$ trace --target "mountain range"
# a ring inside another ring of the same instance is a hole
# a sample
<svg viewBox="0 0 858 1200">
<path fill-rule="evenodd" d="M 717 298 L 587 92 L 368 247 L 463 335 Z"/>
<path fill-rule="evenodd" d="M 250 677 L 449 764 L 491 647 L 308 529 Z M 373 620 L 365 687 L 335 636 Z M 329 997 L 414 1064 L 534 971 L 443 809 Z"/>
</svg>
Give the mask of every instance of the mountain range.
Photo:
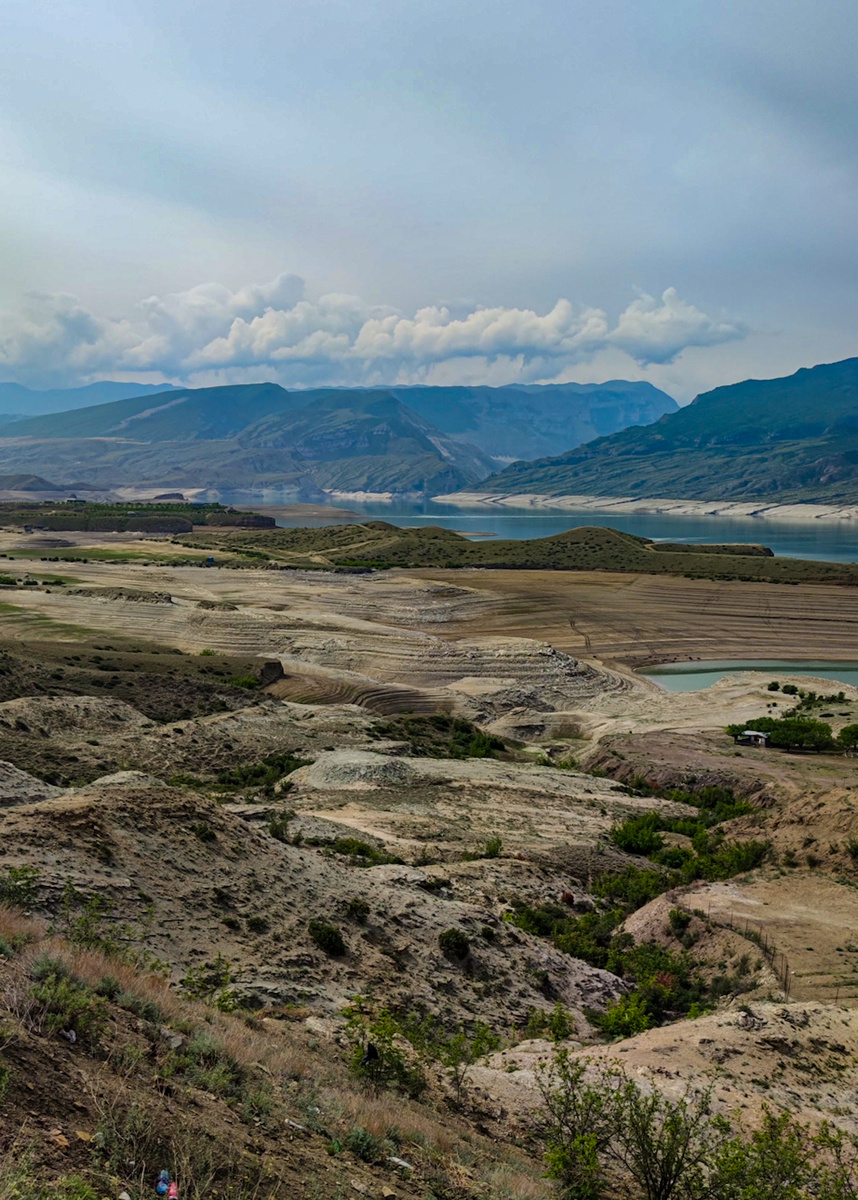
<svg viewBox="0 0 858 1200">
<path fill-rule="evenodd" d="M 689 405 L 644 427 L 625 429 L 550 458 L 516 463 L 483 482 L 478 490 L 495 494 L 583 495 L 735 500 L 764 498 L 784 502 L 858 503 L 858 357 L 801 370 L 788 377 L 769 380 L 749 380 L 701 394 Z"/>
<path fill-rule="evenodd" d="M 151 392 L 5 423 L 0 444 L 0 471 L 27 472 L 56 480 L 109 488 L 128 484 L 191 488 L 295 487 L 307 497 L 320 490 L 437 493 L 475 484 L 494 472 L 504 459 L 514 460 L 529 446 L 573 445 L 596 431 L 654 419 L 677 406 L 671 398 L 650 385 L 615 381 L 605 385 L 553 385 L 549 387 L 333 389 L 291 392 L 271 383 Z"/>
</svg>

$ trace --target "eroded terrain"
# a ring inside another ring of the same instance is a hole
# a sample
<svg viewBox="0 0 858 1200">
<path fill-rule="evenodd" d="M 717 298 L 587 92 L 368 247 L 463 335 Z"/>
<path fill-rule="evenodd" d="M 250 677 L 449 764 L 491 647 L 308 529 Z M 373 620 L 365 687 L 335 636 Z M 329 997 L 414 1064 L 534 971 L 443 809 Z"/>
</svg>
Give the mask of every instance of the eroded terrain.
<svg viewBox="0 0 858 1200">
<path fill-rule="evenodd" d="M 840 1101 L 854 1086 L 858 953 L 855 946 L 858 825 L 855 758 L 736 748 L 723 726 L 785 711 L 792 702 L 757 675 L 732 676 L 699 693 L 669 694 L 630 668 L 671 657 L 850 659 L 858 636 L 858 608 L 849 589 L 560 572 L 394 571 L 359 574 L 171 566 L 157 559 L 164 542 L 129 542 L 141 561 L 48 563 L 39 536 L 14 534 L 2 543 L 17 583 L 0 592 L 0 733 L 1 875 L 32 869 L 26 903 L 68 938 L 90 917 L 96 947 L 109 938 L 161 962 L 176 988 L 223 960 L 234 992 L 283 1035 L 284 1023 L 264 1014 L 293 1012 L 295 1029 L 344 1061 L 342 1012 L 356 993 L 453 1024 L 487 1023 L 504 1045 L 472 1070 L 473 1103 L 497 1143 L 522 1134 L 525 1112 L 539 1101 L 532 1068 L 552 1047 L 534 1033 L 559 1003 L 575 1030 L 567 1046 L 577 1055 L 614 1058 L 670 1096 L 688 1079 L 715 1083 L 721 1108 L 759 1115 L 764 1099 L 816 1120 L 821 1112 L 851 1128 L 855 1110 Z M 692 953 L 709 1012 L 695 1019 L 674 1019 L 609 1045 L 597 1018 L 632 989 L 633 980 L 577 956 L 520 918 L 523 911 L 579 918 L 608 909 L 600 881 L 646 862 L 613 842 L 611 830 L 637 816 L 693 821 L 699 809 L 666 793 L 680 787 L 686 799 L 704 787 L 725 789 L 749 809 L 719 825 L 727 843 L 757 840 L 771 846 L 764 860 L 736 878 L 700 879 L 637 907 L 623 927 L 634 941 Z M 439 1194 L 544 1195 L 535 1142 L 532 1176 L 504 1190 Z M 835 730 L 858 719 L 858 690 L 846 686 L 832 716 Z M 324 950 L 309 932 L 313 920 L 332 924 L 344 938 L 341 952 Z M 466 935 L 467 954 L 450 956 L 438 939 L 452 928 Z M 390 1190 L 380 1175 L 363 1183 L 373 1195 L 423 1194 Z M 780 960 L 789 961 L 789 997 Z"/>
</svg>

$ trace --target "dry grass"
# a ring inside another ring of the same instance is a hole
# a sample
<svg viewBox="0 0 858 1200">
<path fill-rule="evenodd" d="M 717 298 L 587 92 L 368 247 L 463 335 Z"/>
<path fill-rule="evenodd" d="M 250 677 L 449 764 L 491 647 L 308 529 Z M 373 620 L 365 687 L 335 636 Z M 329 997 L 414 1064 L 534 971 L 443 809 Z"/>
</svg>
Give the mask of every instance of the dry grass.
<svg viewBox="0 0 858 1200">
<path fill-rule="evenodd" d="M 362 1130 L 415 1164 L 415 1174 L 431 1188 L 459 1189 L 454 1194 L 508 1200 L 518 1196 L 540 1200 L 549 1195 L 539 1161 L 476 1132 L 468 1114 L 434 1109 L 431 1093 L 425 1105 L 391 1093 L 375 1094 L 349 1078 L 343 1056 L 329 1044 L 320 1045 L 301 1022 L 263 1022 L 252 1016 L 223 1012 L 177 993 L 162 976 L 149 974 L 96 950 L 77 948 L 48 933 L 44 925 L 4 908 L 0 912 L 0 934 L 23 948 L 0 966 L 0 1018 L 18 1030 L 18 1040 L 45 1034 L 39 1006 L 31 997 L 34 965 L 46 957 L 61 964 L 72 978 L 94 990 L 109 976 L 126 996 L 158 1005 L 163 1025 L 189 1039 L 206 1035 L 223 1061 L 235 1063 L 241 1072 L 243 1095 L 265 1094 L 273 1108 L 260 1124 L 273 1134 L 288 1119 L 317 1132 L 303 1135 L 347 1143 L 349 1134 Z M 167 1146 L 174 1173 L 190 1182 L 181 1193 L 189 1200 L 210 1196 L 215 1175 L 219 1196 L 245 1199 L 279 1194 L 277 1157 L 264 1156 L 265 1168 L 250 1179 L 242 1143 L 200 1135 L 200 1116 L 185 1117 L 200 1107 L 194 1100 L 183 1115 L 169 1119 L 149 1081 L 150 1066 L 142 1075 L 128 1055 L 128 1045 L 145 1047 L 144 1026 L 125 1013 L 121 995 L 104 1039 L 103 1052 L 91 1060 L 75 1050 L 81 1093 L 99 1128 L 108 1131 L 110 1144 L 121 1146 L 122 1160 L 140 1163 L 145 1174 Z M 24 1177 L 11 1171 L 10 1160 L 0 1163 L 0 1200 L 21 1200 Z M 133 1196 L 146 1195 L 148 1174 L 127 1180 Z M 189 1086 L 176 1076 L 170 1088 Z M 283 1176 L 284 1189 L 294 1181 Z"/>
</svg>

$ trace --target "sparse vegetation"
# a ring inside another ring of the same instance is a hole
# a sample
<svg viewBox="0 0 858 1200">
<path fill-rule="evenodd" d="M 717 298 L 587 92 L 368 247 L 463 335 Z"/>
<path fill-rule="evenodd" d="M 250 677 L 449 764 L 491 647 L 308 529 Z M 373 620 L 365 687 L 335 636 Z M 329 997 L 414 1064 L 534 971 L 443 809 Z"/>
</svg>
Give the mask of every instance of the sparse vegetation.
<svg viewBox="0 0 858 1200">
<path fill-rule="evenodd" d="M 429 715 L 408 715 L 373 724 L 369 735 L 374 738 L 406 741 L 414 755 L 439 758 L 495 757 L 500 754 L 510 754 L 513 748 L 500 738 L 482 731 L 470 721 L 444 713 L 436 713 Z"/>
</svg>

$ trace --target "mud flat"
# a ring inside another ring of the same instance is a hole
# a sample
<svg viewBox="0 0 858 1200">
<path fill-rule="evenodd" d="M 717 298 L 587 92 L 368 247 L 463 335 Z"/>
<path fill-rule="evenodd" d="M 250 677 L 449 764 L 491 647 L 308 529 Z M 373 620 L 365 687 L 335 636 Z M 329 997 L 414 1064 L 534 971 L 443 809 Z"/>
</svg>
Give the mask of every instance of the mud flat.
<svg viewBox="0 0 858 1200">
<path fill-rule="evenodd" d="M 764 502 L 707 501 L 667 498 L 594 496 L 587 495 L 501 494 L 462 492 L 432 497 L 436 503 L 448 503 L 460 506 L 475 506 L 588 511 L 607 513 L 633 513 L 684 516 L 743 517 L 796 522 L 858 520 L 858 505 L 773 504 Z"/>
<path fill-rule="evenodd" d="M 538 637 L 567 653 L 635 667 L 678 661 L 788 659 L 796 661 L 854 661 L 858 635 L 858 606 L 854 589 L 806 585 L 783 587 L 766 583 L 691 579 L 592 572 L 429 570 L 409 571 L 410 576 L 471 589 L 483 599 L 479 612 L 469 613 L 464 605 L 441 631 L 442 636 L 461 637 L 468 635 Z"/>
</svg>

